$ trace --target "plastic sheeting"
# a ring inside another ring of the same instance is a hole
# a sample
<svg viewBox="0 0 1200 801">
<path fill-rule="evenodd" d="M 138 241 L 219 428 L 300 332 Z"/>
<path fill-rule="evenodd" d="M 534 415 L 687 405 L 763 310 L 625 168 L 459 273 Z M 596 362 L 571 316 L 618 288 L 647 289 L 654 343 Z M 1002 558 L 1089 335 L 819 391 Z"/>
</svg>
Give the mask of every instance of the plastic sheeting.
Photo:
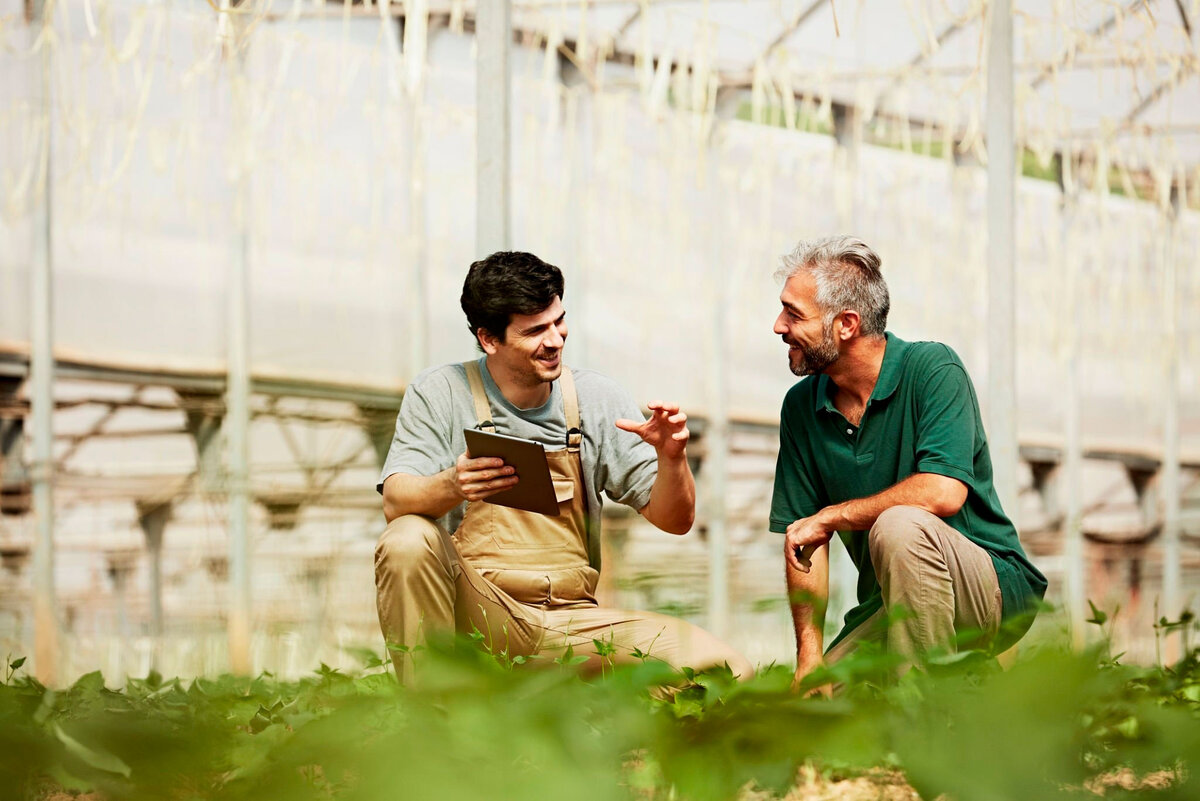
<svg viewBox="0 0 1200 801">
<path fill-rule="evenodd" d="M 474 70 L 471 37 L 444 30 L 421 44 L 425 69 L 408 61 L 394 20 L 339 16 L 258 21 L 244 40 L 233 39 L 205 4 L 97 3 L 90 19 L 77 4 L 59 3 L 54 22 L 52 221 L 56 348 L 60 353 L 98 362 L 217 372 L 223 365 L 225 269 L 240 225 L 250 239 L 252 365 L 256 374 L 397 388 L 427 364 L 469 357 L 473 346 L 456 304 L 462 276 L 474 258 Z M 729 407 L 736 417 L 771 420 L 790 382 L 783 348 L 771 332 L 778 288 L 771 277 L 779 256 L 801 239 L 852 229 L 880 251 L 893 294 L 892 329 L 907 338 L 939 338 L 959 350 L 979 384 L 985 380 L 983 170 L 903 151 L 862 145 L 854 165 L 830 137 L 713 117 L 702 103 L 689 112 L 618 85 L 636 85 L 636 68 L 607 64 L 604 84 L 562 83 L 558 56 L 521 47 L 514 53 L 514 242 L 565 268 L 575 362 L 617 376 L 642 400 L 666 395 L 703 414 L 713 304 L 728 303 Z M 1164 348 L 1157 325 L 1162 267 L 1155 255 L 1167 229 L 1161 208 L 1085 188 L 1069 241 L 1082 270 L 1085 435 L 1116 433 L 1131 440 L 1156 437 Z M 1019 186 L 1018 341 L 1022 432 L 1060 428 L 1058 397 L 1064 329 L 1059 190 L 1047 182 L 1022 179 Z M 19 350 L 29 340 L 26 307 L 30 204 L 42 201 L 25 171 L 43 128 L 29 91 L 38 62 L 28 56 L 34 33 L 10 21 L 4 31 L 1 109 L 0 340 Z M 1185 437 L 1196 437 L 1198 322 L 1185 313 L 1181 342 Z M 1200 306 L 1195 268 L 1181 264 L 1181 309 Z M 1197 221 L 1189 211 L 1177 229 L 1184 259 L 1196 253 Z M 248 208 L 235 208 L 232 184 L 241 169 L 251 178 Z M 230 52 L 245 60 L 246 86 L 231 86 Z M 250 130 L 235 135 L 233 103 L 246 103 Z M 427 354 L 410 347 L 427 325 Z"/>
</svg>

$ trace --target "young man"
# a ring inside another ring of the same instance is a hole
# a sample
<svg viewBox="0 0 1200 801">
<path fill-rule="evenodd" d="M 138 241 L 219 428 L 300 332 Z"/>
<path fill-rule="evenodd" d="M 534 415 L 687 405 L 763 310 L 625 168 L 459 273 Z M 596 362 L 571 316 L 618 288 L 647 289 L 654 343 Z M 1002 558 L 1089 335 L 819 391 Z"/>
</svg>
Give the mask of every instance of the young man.
<svg viewBox="0 0 1200 801">
<path fill-rule="evenodd" d="M 619 663 L 649 658 L 698 669 L 727 663 L 736 674 L 748 678 L 752 668 L 741 655 L 696 626 L 664 615 L 601 608 L 595 599 L 600 553 L 601 493 L 638 510 L 652 524 L 675 535 L 688 532 L 694 520 L 695 485 L 684 451 L 689 435 L 685 416 L 674 403 L 651 402 L 651 419 L 644 421 L 629 395 L 609 378 L 587 370 L 572 371 L 562 363 L 567 330 L 561 271 L 528 253 L 499 252 L 471 265 L 460 300 L 470 329 L 484 355 L 476 361 L 442 366 L 421 373 L 406 391 L 379 487 L 388 524 L 375 553 L 380 626 L 388 644 L 416 647 L 430 630 L 478 631 L 495 654 L 556 656 L 570 647 L 599 664 L 594 639 L 613 645 L 607 658 Z M 559 508 L 557 517 L 487 503 L 487 499 L 521 480 L 501 459 L 469 457 L 462 429 L 477 428 L 538 441 L 545 446 Z M 401 650 L 392 649 L 400 680 L 411 681 L 414 661 Z"/>
<path fill-rule="evenodd" d="M 890 303 L 878 256 L 860 239 L 835 237 L 799 244 L 783 261 L 777 276 L 785 280 L 774 330 L 788 346 L 791 372 L 805 378 L 788 391 L 781 410 L 780 446 L 770 520 L 771 531 L 785 534 L 786 569 L 797 645 L 797 683 L 821 664 L 839 660 L 864 640 L 882 641 L 909 666 L 931 649 L 954 649 L 961 635 L 995 636 L 1003 620 L 1031 614 L 1047 583 L 1023 552 L 1014 526 L 1001 508 L 993 483 L 989 452 L 973 386 L 959 358 L 950 348 L 935 342 L 906 342 L 884 330 Z M 858 571 L 857 600 L 829 651 L 822 657 L 824 609 L 828 596 L 828 541 L 839 532 Z M 887 625 L 890 610 L 899 620 Z"/>
</svg>

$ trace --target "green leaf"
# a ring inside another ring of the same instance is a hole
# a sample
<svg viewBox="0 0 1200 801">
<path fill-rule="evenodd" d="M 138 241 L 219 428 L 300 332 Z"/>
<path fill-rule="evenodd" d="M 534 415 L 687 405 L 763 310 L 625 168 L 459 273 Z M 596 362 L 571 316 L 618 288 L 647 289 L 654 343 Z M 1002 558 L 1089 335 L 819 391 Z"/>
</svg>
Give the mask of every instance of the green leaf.
<svg viewBox="0 0 1200 801">
<path fill-rule="evenodd" d="M 1103 611 L 1097 608 L 1095 604 L 1089 599 L 1088 602 L 1092 612 L 1092 618 L 1087 619 L 1086 622 L 1101 626 L 1108 620 L 1107 614 Z"/>
<path fill-rule="evenodd" d="M 563 654 L 553 660 L 555 664 L 564 667 L 572 667 L 583 663 L 587 661 L 587 655 L 576 655 L 573 646 L 569 644 Z"/>
<path fill-rule="evenodd" d="M 596 654 L 603 658 L 611 656 L 617 652 L 613 642 L 599 639 L 592 639 Z"/>
<path fill-rule="evenodd" d="M 131 770 L 123 761 L 111 753 L 91 748 L 76 740 L 64 732 L 57 723 L 52 726 L 55 735 L 66 748 L 68 752 L 93 768 L 107 772 L 119 774 L 127 778 L 131 775 Z"/>
<path fill-rule="evenodd" d="M 15 671 L 23 666 L 26 661 L 27 657 L 21 657 L 9 663 L 10 670 Z"/>
<path fill-rule="evenodd" d="M 1130 716 L 1116 725 L 1114 728 L 1128 739 L 1137 739 L 1140 731 L 1139 721 L 1136 717 Z"/>
<path fill-rule="evenodd" d="M 343 646 L 342 650 L 349 654 L 362 664 L 365 669 L 370 669 L 384 665 L 384 660 L 370 648 L 361 647 Z"/>
<path fill-rule="evenodd" d="M 85 694 L 92 694 L 102 692 L 105 688 L 103 677 L 100 671 L 97 670 L 80 676 L 72 686 L 71 689 L 72 693 L 79 692 Z"/>
</svg>

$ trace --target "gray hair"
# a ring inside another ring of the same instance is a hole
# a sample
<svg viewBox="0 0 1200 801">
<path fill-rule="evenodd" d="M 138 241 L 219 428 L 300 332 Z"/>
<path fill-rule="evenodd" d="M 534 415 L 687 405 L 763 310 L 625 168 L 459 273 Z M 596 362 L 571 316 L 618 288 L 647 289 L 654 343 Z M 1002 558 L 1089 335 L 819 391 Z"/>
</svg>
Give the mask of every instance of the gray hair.
<svg viewBox="0 0 1200 801">
<path fill-rule="evenodd" d="M 785 281 L 805 270 L 812 274 L 817 286 L 816 301 L 822 312 L 825 326 L 830 325 L 835 316 L 845 310 L 853 310 L 861 317 L 861 334 L 868 336 L 882 336 L 885 332 L 890 303 L 888 290 L 880 269 L 881 259 L 865 242 L 853 236 L 840 235 L 799 242 L 792 251 L 781 258 L 781 267 L 774 273 L 777 279 Z"/>
</svg>

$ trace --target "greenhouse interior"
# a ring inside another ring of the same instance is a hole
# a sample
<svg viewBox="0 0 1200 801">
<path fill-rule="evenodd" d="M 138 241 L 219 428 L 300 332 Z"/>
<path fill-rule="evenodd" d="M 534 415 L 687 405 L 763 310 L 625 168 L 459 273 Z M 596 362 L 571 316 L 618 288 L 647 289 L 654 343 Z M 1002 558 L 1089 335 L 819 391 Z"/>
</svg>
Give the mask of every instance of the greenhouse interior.
<svg viewBox="0 0 1200 801">
<path fill-rule="evenodd" d="M 691 534 L 668 537 L 623 506 L 606 504 L 602 602 L 683 616 L 725 638 L 758 665 L 795 659 L 779 535 L 768 532 L 781 400 L 795 381 L 775 333 L 779 259 L 800 241 L 843 232 L 861 237 L 880 254 L 892 297 L 891 332 L 950 345 L 969 369 L 987 424 L 999 492 L 1033 561 L 1050 581 L 1044 625 L 1086 640 L 1093 607 L 1115 613 L 1112 633 L 1128 660 L 1154 659 L 1154 622 L 1195 607 L 1200 580 L 1200 62 L 1198 0 L 479 0 L 0 0 L 0 654 L 29 654 L 32 672 L 50 685 L 99 669 L 116 684 L 128 676 L 271 672 L 284 678 L 353 663 L 353 648 L 382 649 L 371 557 L 385 523 L 376 486 L 408 382 L 424 369 L 478 354 L 457 302 L 467 266 L 492 250 L 526 250 L 563 269 L 572 330 L 565 361 L 613 376 L 643 405 L 658 397 L 678 402 L 688 414 L 699 511 Z M 835 547 L 829 628 L 853 605 L 854 567 Z"/>
</svg>

